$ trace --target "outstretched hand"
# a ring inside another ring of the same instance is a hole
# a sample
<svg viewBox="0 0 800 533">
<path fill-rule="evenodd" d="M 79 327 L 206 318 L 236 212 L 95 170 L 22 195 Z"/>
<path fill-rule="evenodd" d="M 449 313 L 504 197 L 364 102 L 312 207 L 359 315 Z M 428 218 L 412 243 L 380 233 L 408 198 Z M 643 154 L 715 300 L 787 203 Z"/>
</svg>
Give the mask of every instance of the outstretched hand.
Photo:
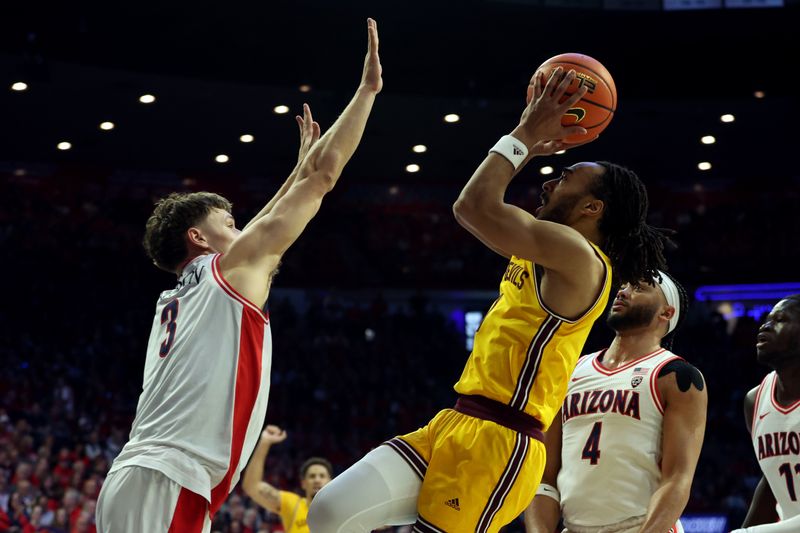
<svg viewBox="0 0 800 533">
<path fill-rule="evenodd" d="M 307 104 L 303 104 L 303 117 L 298 115 L 295 117 L 299 127 L 300 133 L 300 144 L 298 156 L 298 165 L 302 162 L 313 145 L 319 140 L 321 131 L 319 124 L 313 120 L 310 108 Z"/>
<path fill-rule="evenodd" d="M 382 71 L 378 50 L 379 44 L 377 25 L 376 21 L 371 18 L 367 18 L 368 38 L 368 49 L 365 61 L 361 82 L 361 86 L 372 91 L 376 94 L 380 92 L 383 86 Z"/>
<path fill-rule="evenodd" d="M 533 155 L 548 155 L 560 150 L 575 146 L 577 144 L 566 144 L 562 140 L 571 135 L 585 134 L 586 130 L 580 126 L 562 126 L 561 121 L 563 116 L 568 109 L 576 104 L 587 93 L 587 86 L 582 86 L 573 94 L 561 102 L 567 89 L 576 77 L 575 71 L 571 70 L 564 76 L 562 67 L 558 67 L 553 70 L 546 85 L 542 86 L 543 74 L 537 71 L 531 80 L 528 92 L 532 91 L 532 96 L 520 119 L 519 125 L 514 131 L 514 136 L 526 143 Z"/>
</svg>

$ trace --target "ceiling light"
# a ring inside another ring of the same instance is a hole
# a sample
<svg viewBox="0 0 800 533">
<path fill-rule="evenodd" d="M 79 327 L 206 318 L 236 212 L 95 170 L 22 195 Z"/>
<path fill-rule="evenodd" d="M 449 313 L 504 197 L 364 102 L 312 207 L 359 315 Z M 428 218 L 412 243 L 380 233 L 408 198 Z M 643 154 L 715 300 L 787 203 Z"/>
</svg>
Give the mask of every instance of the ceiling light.
<svg viewBox="0 0 800 533">
<path fill-rule="evenodd" d="M 711 135 L 706 135 L 701 138 L 701 140 L 702 144 L 711 145 L 709 144 L 714 144 L 716 141 L 715 137 Z"/>
<path fill-rule="evenodd" d="M 698 169 L 703 170 L 707 170 L 711 169 L 711 165 L 712 166 L 710 162 L 701 162 L 699 163 L 698 164 Z"/>
<path fill-rule="evenodd" d="M 284 114 L 288 113 L 289 109 L 289 107 L 285 105 L 278 105 L 273 108 L 273 111 L 277 114 Z"/>
<path fill-rule="evenodd" d="M 115 128 L 115 124 L 114 123 L 109 121 L 105 121 L 100 124 L 99 127 L 102 130 L 108 131 L 113 129 Z"/>
<path fill-rule="evenodd" d="M 229 161 L 229 157 L 225 154 L 220 154 L 215 157 L 215 161 L 219 163 L 226 163 Z"/>
<path fill-rule="evenodd" d="M 540 173 L 544 175 L 548 175 L 553 173 L 554 170 L 552 166 L 545 166 L 540 169 Z"/>
<path fill-rule="evenodd" d="M 425 145 L 419 144 L 414 146 L 413 146 L 412 150 L 416 153 L 423 153 L 427 151 L 427 147 Z"/>
<path fill-rule="evenodd" d="M 735 118 L 734 115 L 730 114 L 725 114 L 720 117 L 721 122 L 727 123 L 734 122 Z"/>
<path fill-rule="evenodd" d="M 765 95 L 764 91 L 761 91 L 759 90 L 754 92 L 754 97 L 758 99 L 761 99 L 765 97 Z"/>
<path fill-rule="evenodd" d="M 410 173 L 415 173 L 419 171 L 420 170 L 420 166 L 416 164 L 410 164 L 405 167 L 406 171 Z"/>
<path fill-rule="evenodd" d="M 444 121 L 450 123 L 454 123 L 459 121 L 460 120 L 460 116 L 456 114 L 448 114 L 444 116 Z"/>
<path fill-rule="evenodd" d="M 28 86 L 25 82 L 16 82 L 11 85 L 11 90 L 21 92 L 19 91 L 23 91 L 27 90 Z"/>
<path fill-rule="evenodd" d="M 311 91 L 311 86 L 308 84 L 303 84 L 299 86 L 299 91 L 303 93 L 307 93 Z"/>
<path fill-rule="evenodd" d="M 64 141 L 57 143 L 57 148 L 60 150 L 65 151 L 71 149 L 72 146 L 70 142 Z"/>
<path fill-rule="evenodd" d="M 240 141 L 243 143 L 250 143 L 254 141 L 254 136 L 249 134 L 244 134 L 240 136 Z"/>
<path fill-rule="evenodd" d="M 155 102 L 156 99 L 154 95 L 149 94 L 145 94 L 141 96 L 140 95 L 139 100 L 140 102 L 145 104 L 149 104 Z"/>
</svg>

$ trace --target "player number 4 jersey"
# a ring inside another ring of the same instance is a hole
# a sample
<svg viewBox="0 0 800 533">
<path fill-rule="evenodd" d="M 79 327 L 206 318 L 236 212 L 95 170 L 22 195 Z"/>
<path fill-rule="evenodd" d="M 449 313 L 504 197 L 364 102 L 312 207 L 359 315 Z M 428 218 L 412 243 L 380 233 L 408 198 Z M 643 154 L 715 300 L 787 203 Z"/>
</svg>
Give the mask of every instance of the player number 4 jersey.
<svg viewBox="0 0 800 533">
<path fill-rule="evenodd" d="M 160 294 L 148 344 L 142 389 L 129 439 L 110 471 L 133 465 L 150 468 L 161 472 L 180 485 L 206 498 L 213 515 L 236 483 L 253 450 L 263 425 L 268 397 L 271 360 L 271 335 L 268 316 L 234 290 L 221 275 L 218 255 L 203 255 L 187 265 L 175 289 Z"/>
<path fill-rule="evenodd" d="M 581 357 L 569 381 L 567 395 L 562 407 L 562 465 L 557 479 L 565 524 L 588 527 L 608 525 L 646 515 L 650 499 L 660 483 L 661 473 L 663 407 L 657 385 L 658 374 L 664 365 L 678 357 L 664 348 L 612 370 L 605 368 L 601 362 L 603 351 Z"/>
</svg>

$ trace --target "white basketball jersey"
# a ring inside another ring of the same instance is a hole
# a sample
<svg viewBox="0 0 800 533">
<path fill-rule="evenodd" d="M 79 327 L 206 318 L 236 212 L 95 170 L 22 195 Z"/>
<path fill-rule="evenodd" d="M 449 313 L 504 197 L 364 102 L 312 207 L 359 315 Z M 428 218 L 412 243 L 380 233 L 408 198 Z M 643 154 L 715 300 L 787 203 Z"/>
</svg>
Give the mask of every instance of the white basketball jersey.
<svg viewBox="0 0 800 533">
<path fill-rule="evenodd" d="M 259 438 L 266 412 L 271 362 L 271 335 L 268 316 L 234 290 L 221 275 L 218 255 L 204 255 L 195 259 L 186 266 L 176 288 L 162 293 L 159 298 L 147 350 L 142 391 L 128 442 L 114 462 L 111 472 L 133 464 L 159 471 L 180 485 L 206 498 L 213 515 L 235 485 Z"/>
<path fill-rule="evenodd" d="M 566 525 L 595 527 L 613 524 L 645 515 L 652 495 L 658 487 L 661 477 L 662 433 L 663 409 L 656 382 L 658 373 L 667 362 L 680 358 L 664 348 L 612 370 L 605 368 L 599 360 L 604 351 L 581 357 L 572 375 L 562 410 L 562 464 L 557 483 L 561 495 L 562 515 Z"/>
<path fill-rule="evenodd" d="M 787 407 L 780 406 L 775 399 L 776 373 L 771 371 L 764 379 L 759 387 L 754 407 L 751 435 L 755 452 L 761 469 L 778 503 L 784 520 L 800 514 L 800 445 L 800 400 Z"/>
</svg>

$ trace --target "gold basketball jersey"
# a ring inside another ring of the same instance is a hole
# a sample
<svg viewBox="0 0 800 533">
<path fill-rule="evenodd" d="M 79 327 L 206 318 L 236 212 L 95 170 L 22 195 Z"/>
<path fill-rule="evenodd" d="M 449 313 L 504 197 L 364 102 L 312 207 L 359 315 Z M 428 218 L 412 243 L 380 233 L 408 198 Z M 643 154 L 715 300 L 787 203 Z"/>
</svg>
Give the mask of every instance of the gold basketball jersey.
<svg viewBox="0 0 800 533">
<path fill-rule="evenodd" d="M 500 295 L 488 311 L 475 336 L 473 350 L 461 376 L 454 388 L 459 394 L 483 396 L 509 405 L 534 417 L 547 429 L 560 408 L 566 394 L 568 381 L 595 320 L 603 313 L 611 290 L 611 262 L 596 245 L 591 244 L 605 265 L 605 277 L 601 291 L 591 308 L 575 320 L 562 317 L 546 308 L 539 294 L 542 269 L 530 261 L 512 257 L 500 284 Z"/>
</svg>

